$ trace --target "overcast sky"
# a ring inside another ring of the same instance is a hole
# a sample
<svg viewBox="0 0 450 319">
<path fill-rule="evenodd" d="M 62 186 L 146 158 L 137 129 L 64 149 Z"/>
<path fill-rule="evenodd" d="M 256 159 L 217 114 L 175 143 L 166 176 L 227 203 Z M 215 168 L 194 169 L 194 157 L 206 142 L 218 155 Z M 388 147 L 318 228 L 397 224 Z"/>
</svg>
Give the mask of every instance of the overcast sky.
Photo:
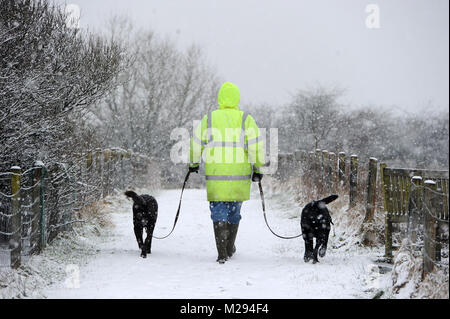
<svg viewBox="0 0 450 319">
<path fill-rule="evenodd" d="M 307 88 L 315 85 L 336 86 L 346 89 L 346 102 L 356 105 L 383 105 L 402 110 L 419 110 L 425 106 L 442 109 L 449 107 L 449 0 L 443 0 L 290 0 L 229 0 L 225 1 L 205 0 L 54 0 L 59 3 L 76 4 L 81 8 L 81 27 L 93 29 L 102 28 L 111 16 L 127 14 L 138 27 L 152 29 L 162 35 L 168 35 L 184 46 L 195 43 L 203 47 L 209 62 L 213 64 L 223 79 L 237 84 L 241 90 L 241 104 L 265 102 L 276 105 L 287 103 L 298 88 Z M 367 28 L 366 21 L 368 16 L 374 17 L 375 11 L 366 12 L 367 4 L 376 4 L 379 9 L 379 28 Z"/>
</svg>

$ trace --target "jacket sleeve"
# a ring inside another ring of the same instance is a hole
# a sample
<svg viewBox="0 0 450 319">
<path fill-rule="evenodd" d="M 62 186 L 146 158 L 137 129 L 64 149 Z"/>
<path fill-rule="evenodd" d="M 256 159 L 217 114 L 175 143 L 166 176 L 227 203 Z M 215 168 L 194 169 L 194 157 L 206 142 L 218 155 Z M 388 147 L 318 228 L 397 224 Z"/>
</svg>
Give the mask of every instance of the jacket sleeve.
<svg viewBox="0 0 450 319">
<path fill-rule="evenodd" d="M 199 165 L 201 160 L 201 156 L 205 146 L 207 142 L 207 115 L 205 115 L 197 126 L 194 130 L 193 136 L 190 140 L 189 163 L 189 167 L 195 167 Z"/>
<path fill-rule="evenodd" d="M 261 133 L 253 117 L 249 115 L 245 124 L 246 130 L 246 140 L 248 148 L 248 156 L 249 160 L 253 165 L 253 171 L 260 174 L 260 167 L 265 164 L 265 156 L 264 137 L 259 133 Z"/>
</svg>

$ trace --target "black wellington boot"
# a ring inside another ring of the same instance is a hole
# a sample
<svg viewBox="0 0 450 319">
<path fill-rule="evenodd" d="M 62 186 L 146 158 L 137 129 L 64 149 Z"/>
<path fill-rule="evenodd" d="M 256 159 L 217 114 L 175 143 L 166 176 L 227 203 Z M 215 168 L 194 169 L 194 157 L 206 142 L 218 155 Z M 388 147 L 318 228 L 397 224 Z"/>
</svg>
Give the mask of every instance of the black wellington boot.
<svg viewBox="0 0 450 319">
<path fill-rule="evenodd" d="M 232 257 L 232 256 L 235 252 L 236 251 L 235 242 L 238 230 L 239 224 L 230 224 L 230 223 L 226 226 L 228 226 L 228 231 L 229 231 L 228 235 L 227 252 L 228 257 Z"/>
<path fill-rule="evenodd" d="M 227 253 L 228 231 L 227 222 L 223 222 L 222 221 L 218 222 L 213 222 L 216 245 L 218 253 L 218 257 L 216 261 L 223 265 L 227 259 Z"/>
</svg>

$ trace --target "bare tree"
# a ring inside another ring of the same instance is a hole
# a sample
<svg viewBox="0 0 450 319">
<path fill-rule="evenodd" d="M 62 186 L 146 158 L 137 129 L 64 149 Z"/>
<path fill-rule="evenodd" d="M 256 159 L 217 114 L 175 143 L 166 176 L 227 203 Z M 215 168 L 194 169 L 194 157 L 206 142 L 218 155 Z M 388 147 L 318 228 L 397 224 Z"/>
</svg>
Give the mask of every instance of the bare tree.
<svg viewBox="0 0 450 319">
<path fill-rule="evenodd" d="M 204 57 L 199 47 L 192 46 L 184 50 L 178 49 L 175 43 L 169 39 L 162 39 L 153 32 L 148 31 L 130 32 L 130 21 L 116 19 L 112 33 L 129 47 L 132 62 L 120 76 L 120 84 L 116 89 L 112 90 L 104 102 L 94 107 L 92 111 L 98 124 L 98 128 L 107 139 L 107 143 L 146 154 L 157 159 L 162 164 L 169 162 L 170 148 L 175 141 L 170 141 L 170 134 L 173 129 L 179 127 L 192 128 L 192 120 L 199 119 L 212 107 L 216 105 L 216 92 L 218 85 L 217 77 L 211 67 L 204 63 Z"/>
<path fill-rule="evenodd" d="M 398 148 L 391 143 L 398 140 L 397 133 L 394 129 L 394 117 L 390 112 L 381 108 L 368 107 L 364 108 L 348 111 L 341 114 L 336 120 L 339 124 L 338 128 L 333 138 L 336 145 L 336 149 L 358 154 L 362 158 L 377 157 L 377 156 L 386 160 L 398 156 Z"/>
<path fill-rule="evenodd" d="M 79 199 L 95 189 L 79 182 L 82 177 L 79 173 L 82 166 L 77 161 L 81 152 L 99 145 L 100 140 L 85 120 L 91 104 L 100 99 L 114 86 L 116 77 L 122 68 L 123 48 L 116 42 L 99 36 L 73 29 L 66 25 L 66 15 L 61 8 L 50 4 L 48 0 L 0 0 L 0 172 L 10 171 L 11 166 L 19 165 L 25 171 L 34 166 L 35 160 L 41 160 L 47 167 L 45 182 L 45 201 L 47 220 L 47 234 L 50 241 L 61 229 L 61 223 L 67 215 L 74 212 L 70 207 L 74 201 L 74 193 Z M 8 179 L 1 178 L 0 183 L 0 191 L 7 194 L 10 187 Z M 10 215 L 1 214 L 0 226 L 3 227 L 9 224 Z M 24 185 L 30 185 L 31 179 L 29 174 L 23 174 Z M 3 207 L 10 205 L 10 201 L 3 196 L 0 200 Z M 22 200 L 28 200 L 27 192 L 22 188 L 21 193 Z"/>
<path fill-rule="evenodd" d="M 113 41 L 107 41 L 97 36 L 66 27 L 66 17 L 61 9 L 51 6 L 48 1 L 0 0 L 0 25 L 0 137 L 3 145 L 0 151 L 0 162 L 3 171 L 13 165 L 30 166 L 37 158 L 49 163 L 80 150 L 79 146 L 82 134 L 79 128 L 84 126 L 83 119 L 89 105 L 103 96 L 105 92 L 111 88 L 115 75 L 120 71 L 122 48 Z"/>
<path fill-rule="evenodd" d="M 282 148 L 291 149 L 301 149 L 308 150 L 326 147 L 326 143 L 332 132 L 337 130 L 339 116 L 341 112 L 341 106 L 337 101 L 342 94 L 342 90 L 334 89 L 327 89 L 320 86 L 315 88 L 307 90 L 299 90 L 293 97 L 292 102 L 287 105 L 282 112 L 285 116 L 281 119 L 280 126 L 282 140 L 280 144 Z"/>
<path fill-rule="evenodd" d="M 356 108 L 345 108 L 337 102 L 342 94 L 341 90 L 319 87 L 311 90 L 301 90 L 293 97 L 293 101 L 279 112 L 282 118 L 277 121 L 281 132 L 279 145 L 283 151 L 326 149 L 334 151 L 345 151 L 358 154 L 362 158 L 376 157 L 392 165 L 402 165 L 426 168 L 448 168 L 449 150 L 448 143 L 449 129 L 448 112 L 426 112 L 399 115 L 395 115 L 385 107 L 368 106 Z"/>
</svg>

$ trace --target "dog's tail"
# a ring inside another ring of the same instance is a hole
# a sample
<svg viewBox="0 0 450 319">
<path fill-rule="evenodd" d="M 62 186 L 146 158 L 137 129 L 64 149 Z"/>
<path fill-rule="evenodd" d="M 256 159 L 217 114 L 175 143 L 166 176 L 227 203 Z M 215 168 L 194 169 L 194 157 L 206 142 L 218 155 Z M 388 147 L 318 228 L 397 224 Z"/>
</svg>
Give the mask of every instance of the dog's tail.
<svg viewBox="0 0 450 319">
<path fill-rule="evenodd" d="M 320 202 L 325 202 L 323 203 L 328 204 L 332 202 L 338 198 L 338 195 L 333 195 L 329 196 L 320 200 Z"/>
<path fill-rule="evenodd" d="M 132 198 L 134 202 L 136 202 L 140 204 L 143 204 L 144 202 L 143 198 L 133 191 L 126 191 L 124 194 L 128 197 Z"/>
</svg>

